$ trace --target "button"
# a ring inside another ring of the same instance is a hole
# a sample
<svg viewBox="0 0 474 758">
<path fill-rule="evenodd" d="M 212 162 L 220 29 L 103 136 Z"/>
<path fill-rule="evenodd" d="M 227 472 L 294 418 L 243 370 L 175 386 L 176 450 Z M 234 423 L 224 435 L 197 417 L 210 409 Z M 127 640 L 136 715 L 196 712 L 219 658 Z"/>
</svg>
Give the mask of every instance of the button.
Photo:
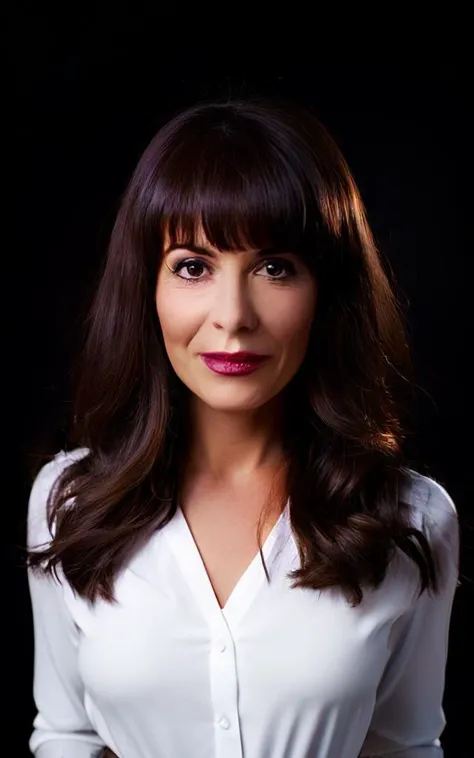
<svg viewBox="0 0 474 758">
<path fill-rule="evenodd" d="M 227 646 L 224 640 L 222 639 L 221 639 L 217 641 L 217 647 L 220 652 L 224 652 L 227 648 Z"/>
<path fill-rule="evenodd" d="M 228 719 L 224 716 L 222 716 L 219 720 L 219 725 L 220 725 L 222 729 L 227 729 L 230 727 L 230 723 Z"/>
</svg>

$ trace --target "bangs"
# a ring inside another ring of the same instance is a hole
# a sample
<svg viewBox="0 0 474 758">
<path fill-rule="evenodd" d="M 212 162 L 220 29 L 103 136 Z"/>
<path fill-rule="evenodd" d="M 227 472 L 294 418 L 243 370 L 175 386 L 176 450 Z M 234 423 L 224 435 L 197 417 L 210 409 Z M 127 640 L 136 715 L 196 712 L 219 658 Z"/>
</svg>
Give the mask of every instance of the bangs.
<svg viewBox="0 0 474 758">
<path fill-rule="evenodd" d="M 236 124 L 229 123 L 221 116 L 219 123 L 201 125 L 194 120 L 192 125 L 181 124 L 181 128 L 167 139 L 163 137 L 155 157 L 156 163 L 146 226 L 160 232 L 161 240 L 166 236 L 170 244 L 196 243 L 203 231 L 210 245 L 221 251 L 267 249 L 297 253 L 306 258 L 318 243 L 320 210 L 317 206 L 315 190 L 305 173 L 303 160 L 295 161 L 294 148 L 291 162 L 283 149 L 248 120 Z"/>
</svg>

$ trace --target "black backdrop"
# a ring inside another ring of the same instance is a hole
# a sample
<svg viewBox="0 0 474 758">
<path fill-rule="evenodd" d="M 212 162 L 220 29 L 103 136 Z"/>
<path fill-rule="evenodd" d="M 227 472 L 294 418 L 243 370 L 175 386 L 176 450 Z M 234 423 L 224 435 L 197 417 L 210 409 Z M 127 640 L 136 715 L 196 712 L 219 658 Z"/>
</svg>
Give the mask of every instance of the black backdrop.
<svg viewBox="0 0 474 758">
<path fill-rule="evenodd" d="M 7 651 L 5 685 L 15 756 L 28 755 L 26 744 L 34 711 L 31 697 L 32 631 L 25 575 L 21 564 L 30 469 L 37 453 L 60 449 L 70 406 L 69 364 L 75 349 L 85 303 L 104 252 L 118 200 L 137 159 L 156 129 L 177 110 L 198 100 L 229 95 L 275 94 L 312 106 L 340 143 L 360 186 L 379 247 L 394 269 L 409 316 L 410 334 L 420 390 L 408 449 L 413 461 L 444 484 L 457 504 L 463 527 L 463 579 L 456 598 L 452 622 L 445 706 L 448 722 L 444 740 L 447 758 L 467 758 L 472 704 L 473 577 L 469 427 L 470 413 L 468 388 L 472 334 L 470 315 L 472 285 L 467 275 L 468 256 L 464 159 L 467 137 L 459 62 L 440 48 L 399 45 L 395 49 L 382 46 L 373 56 L 343 55 L 339 47 L 303 44 L 266 33 L 258 43 L 243 31 L 237 44 L 221 34 L 217 50 L 215 33 L 194 33 L 197 20 L 177 12 L 150 13 L 100 12 L 100 3 L 93 13 L 66 18 L 43 9 L 14 16 L 9 39 L 15 86 L 15 181 L 12 186 L 15 207 L 14 244 L 3 252 L 11 270 L 4 280 L 5 323 L 10 353 L 5 420 L 12 414 L 4 459 L 5 505 L 4 555 L 7 559 L 5 587 L 14 615 L 6 614 Z"/>
</svg>

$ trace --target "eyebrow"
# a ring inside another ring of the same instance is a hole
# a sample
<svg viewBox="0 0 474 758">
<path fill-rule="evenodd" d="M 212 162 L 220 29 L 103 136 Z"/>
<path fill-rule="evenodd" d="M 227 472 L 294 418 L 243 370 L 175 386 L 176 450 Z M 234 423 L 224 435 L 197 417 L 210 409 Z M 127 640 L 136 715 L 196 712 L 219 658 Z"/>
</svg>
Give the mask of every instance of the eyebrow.
<svg viewBox="0 0 474 758">
<path fill-rule="evenodd" d="M 176 249 L 183 249 L 198 254 L 206 255 L 214 259 L 218 257 L 218 253 L 211 249 L 205 246 L 197 245 L 191 242 L 185 242 L 181 243 L 173 243 L 166 248 L 164 252 L 164 257 Z M 269 249 L 263 249 L 254 252 L 257 257 L 267 256 L 270 254 L 278 255 L 278 251 Z"/>
</svg>

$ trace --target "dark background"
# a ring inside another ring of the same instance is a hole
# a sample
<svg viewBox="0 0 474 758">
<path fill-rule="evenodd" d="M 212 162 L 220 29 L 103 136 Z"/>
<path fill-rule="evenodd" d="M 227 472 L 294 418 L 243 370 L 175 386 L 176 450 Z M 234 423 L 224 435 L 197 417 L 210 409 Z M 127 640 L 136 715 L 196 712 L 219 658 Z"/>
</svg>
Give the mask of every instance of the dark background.
<svg viewBox="0 0 474 758">
<path fill-rule="evenodd" d="M 300 16 L 296 35 L 282 26 L 257 35 L 250 18 L 233 40 L 230 19 L 213 30 L 183 10 L 152 12 L 102 11 L 100 3 L 92 11 L 60 16 L 57 10 L 18 11 L 12 18 L 8 41 L 14 84 L 14 184 L 14 243 L 2 254 L 10 269 L 4 281 L 5 323 L 10 356 L 4 419 L 9 419 L 4 465 L 5 503 L 4 547 L 8 609 L 14 608 L 13 625 L 8 612 L 2 625 L 7 636 L 4 685 L 14 756 L 28 756 L 26 745 L 34 712 L 31 691 L 32 661 L 32 629 L 22 553 L 31 470 L 38 454 L 57 451 L 62 444 L 70 406 L 69 368 L 80 332 L 84 309 L 107 242 L 119 198 L 143 149 L 161 124 L 181 108 L 203 99 L 254 94 L 279 95 L 313 107 L 339 142 L 360 187 L 379 246 L 394 271 L 407 313 L 419 388 L 413 430 L 406 446 L 414 466 L 435 477 L 448 489 L 459 510 L 463 535 L 462 582 L 456 597 L 452 621 L 445 702 L 448 724 L 443 738 L 447 758 L 467 758 L 473 707 L 473 534 L 470 510 L 472 490 L 470 385 L 472 284 L 468 277 L 467 186 L 465 163 L 468 129 L 464 106 L 464 70 L 454 39 L 450 49 L 419 37 L 414 45 L 401 38 L 391 47 L 383 34 L 376 52 L 360 44 L 350 51 L 338 41 L 324 47 L 324 25 L 311 41 L 299 37 L 306 23 Z"/>
</svg>

